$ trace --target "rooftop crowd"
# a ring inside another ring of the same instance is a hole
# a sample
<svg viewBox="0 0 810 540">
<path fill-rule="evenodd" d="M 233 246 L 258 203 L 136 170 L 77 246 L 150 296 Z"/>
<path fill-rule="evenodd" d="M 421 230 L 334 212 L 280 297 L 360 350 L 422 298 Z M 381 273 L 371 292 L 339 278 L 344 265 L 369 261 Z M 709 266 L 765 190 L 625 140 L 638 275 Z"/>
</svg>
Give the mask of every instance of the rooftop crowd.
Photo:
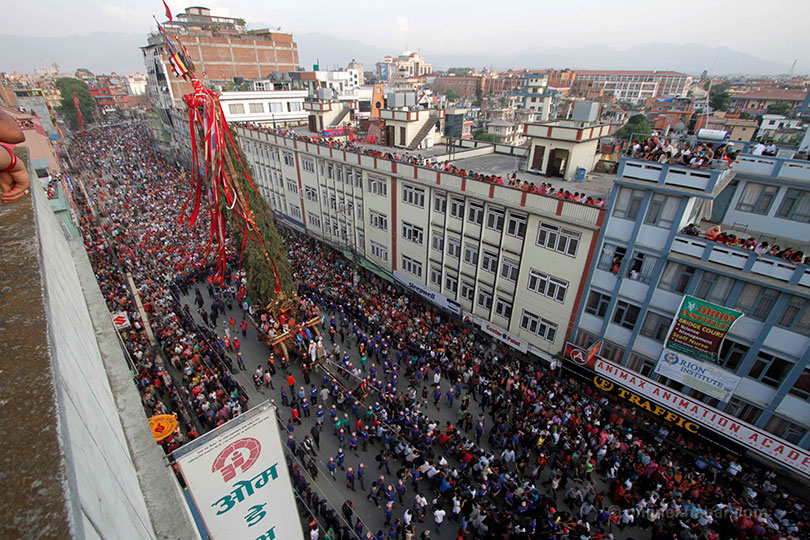
<svg viewBox="0 0 810 540">
<path fill-rule="evenodd" d="M 453 533 L 453 538 L 623 539 L 640 524 L 652 539 L 797 539 L 807 534 L 807 504 L 777 487 L 774 473 L 728 456 L 723 449 L 644 416 L 640 410 L 611 402 L 586 381 L 563 379 L 537 361 L 487 344 L 483 336 L 370 273 L 360 270 L 315 240 L 293 232 L 282 233 L 299 290 L 300 306 L 308 315 L 325 314 L 321 338 L 289 340 L 293 361 L 304 367 L 310 389 L 296 389 L 294 380 L 274 387 L 279 418 L 288 431 L 288 464 L 301 508 L 310 524 L 310 538 L 408 539 Z M 84 242 L 111 312 L 127 310 L 134 326 L 121 335 L 133 363 L 146 414 L 176 413 L 181 427 L 162 444 L 167 452 L 246 409 L 247 394 L 231 375 L 242 364 L 237 317 L 251 317 L 266 330 L 286 324 L 282 316 L 253 308 L 244 292 L 246 281 L 233 258 L 228 282 L 220 286 L 211 280 L 205 218 L 194 227 L 178 222 L 179 207 L 189 189 L 182 170 L 163 160 L 148 144 L 148 133 L 140 126 L 127 126 L 80 134 L 73 142 L 72 155 L 91 187 L 89 198 L 77 191 Z M 379 516 L 354 516 L 351 500 L 339 510 L 324 502 L 322 482 L 344 482 L 381 507 Z M 160 347 L 151 347 L 128 287 L 127 271 L 138 290 Z M 344 449 L 325 462 L 326 476 L 315 458 L 322 428 Z M 376 453 L 374 472 L 362 478 L 358 448 Z M 178 300 L 178 293 L 193 296 L 202 326 Z M 266 374 L 259 366 L 257 385 L 271 386 L 275 363 L 268 362 Z M 338 343 L 357 352 L 360 361 L 339 352 Z M 457 421 L 437 422 L 438 411 L 450 412 Z M 211 308 L 205 309 L 201 289 L 207 291 Z M 281 370 L 290 378 L 285 359 L 279 358 Z"/>
<path fill-rule="evenodd" d="M 555 188 L 549 183 L 542 183 L 538 186 L 534 183 L 519 179 L 515 171 L 505 177 L 499 175 L 478 173 L 454 166 L 449 160 L 441 161 L 420 154 L 412 155 L 406 152 L 389 152 L 362 145 L 356 140 L 312 135 L 305 135 L 288 128 L 272 128 L 251 123 L 243 123 L 244 127 L 260 132 L 294 139 L 299 141 L 327 146 L 333 148 L 431 169 L 468 178 L 472 180 L 503 185 L 533 193 L 565 200 L 576 203 L 600 207 L 605 207 L 605 202 L 601 197 L 593 198 L 583 193 L 573 192 L 559 188 Z"/>
</svg>

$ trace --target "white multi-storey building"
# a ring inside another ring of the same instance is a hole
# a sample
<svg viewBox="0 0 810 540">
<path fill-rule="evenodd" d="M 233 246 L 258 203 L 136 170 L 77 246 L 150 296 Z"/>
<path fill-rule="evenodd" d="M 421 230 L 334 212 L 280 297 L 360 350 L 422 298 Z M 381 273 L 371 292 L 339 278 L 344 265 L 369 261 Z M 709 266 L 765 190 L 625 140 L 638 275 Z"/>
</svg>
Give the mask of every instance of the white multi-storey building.
<svg viewBox="0 0 810 540">
<path fill-rule="evenodd" d="M 764 456 L 789 471 L 810 478 L 810 346 L 810 270 L 806 265 L 709 240 L 718 230 L 743 238 L 808 252 L 810 233 L 810 163 L 804 160 L 749 155 L 746 148 L 731 168 L 696 169 L 622 157 L 599 240 L 597 252 L 577 317 L 569 358 L 585 364 L 586 351 L 600 341 L 599 354 L 589 362 L 591 370 L 571 364 L 576 372 L 608 382 L 607 387 L 620 386 L 624 396 L 635 395 L 635 405 L 647 403 L 647 410 L 670 410 L 712 436 L 721 435 L 724 447 Z M 712 386 L 680 382 L 662 375 L 674 357 L 666 357 L 665 346 L 673 321 L 684 315 L 680 308 L 685 295 L 739 311 L 743 314 L 730 328 L 715 363 L 699 365 L 696 369 L 710 368 L 714 379 L 732 380 L 730 393 L 718 398 Z M 696 222 L 702 232 L 684 230 Z"/>
<path fill-rule="evenodd" d="M 425 297 L 450 313 L 468 316 L 486 332 L 520 350 L 548 360 L 561 353 L 582 291 L 582 276 L 589 265 L 605 210 L 419 166 L 347 151 L 240 127 L 236 131 L 254 171 L 254 181 L 282 222 L 344 250 L 369 268 Z M 477 159 L 505 160 L 512 167 L 514 156 L 479 155 L 496 147 L 470 142 L 469 153 Z M 437 161 L 448 159 L 438 147 L 419 152 Z M 465 167 L 464 148 L 455 148 L 454 165 Z M 502 146 L 502 152 L 526 151 Z M 374 147 L 382 152 L 396 150 Z"/>
</svg>

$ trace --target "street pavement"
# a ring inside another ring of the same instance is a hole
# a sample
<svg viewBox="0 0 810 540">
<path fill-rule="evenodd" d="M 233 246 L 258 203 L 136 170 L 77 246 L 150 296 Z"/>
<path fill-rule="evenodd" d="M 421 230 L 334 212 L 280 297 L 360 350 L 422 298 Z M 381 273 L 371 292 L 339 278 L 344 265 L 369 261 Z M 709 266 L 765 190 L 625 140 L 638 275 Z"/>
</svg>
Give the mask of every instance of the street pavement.
<svg viewBox="0 0 810 540">
<path fill-rule="evenodd" d="M 366 497 L 372 482 L 381 475 L 375 458 L 382 445 L 371 443 L 365 452 L 359 445 L 357 457 L 347 446 L 351 432 L 347 434 L 345 469 L 352 467 L 356 472 L 361 462 L 366 468 L 365 489 L 356 484 L 356 492 L 346 486 L 345 471 L 338 468 L 334 481 L 327 471 L 327 461 L 338 453 L 339 442 L 326 412 L 316 461 L 320 470 L 314 486 L 311 479 L 306 476 L 312 488 L 317 490 L 319 497 L 326 498 L 339 516 L 345 500 L 351 500 L 355 507 L 354 520 L 360 518 L 366 526 L 365 532 L 387 531 L 388 527 L 383 525 L 384 520 L 383 509 Z M 243 385 L 249 397 L 249 408 L 272 398 L 278 406 L 281 420 L 279 426 L 282 442 L 287 441 L 286 425 L 291 416 L 291 408 L 282 405 L 280 389 L 288 384 L 277 357 L 276 362 L 277 373 L 273 380 L 274 389 L 262 387 L 256 390 L 252 377 L 258 366 L 265 368 L 271 351 L 260 341 L 255 324 L 248 324 L 247 335 L 243 337 L 238 327 L 230 330 L 231 339 L 236 334 L 239 338 L 245 370 L 239 370 L 235 353 L 229 353 L 234 362 L 233 378 Z M 431 528 L 431 539 L 455 539 L 458 524 L 450 520 L 451 508 L 444 508 L 447 512 L 440 534 L 436 531 L 430 506 L 423 523 L 413 520 L 417 539 L 424 529 Z M 421 411 L 444 427 L 448 421 L 455 425 L 460 399 L 456 399 L 452 409 L 447 407 L 444 398 L 437 410 L 431 398 L 427 409 Z M 310 417 L 301 417 L 302 425 L 294 427 L 293 434 L 299 445 L 315 423 L 317 405 L 312 404 Z M 289 373 L 294 376 L 296 390 L 303 385 L 309 395 L 310 385 L 306 384 L 295 351 L 291 349 Z M 336 334 L 341 357 L 347 349 L 352 358 L 352 365 L 360 365 L 358 347 L 347 334 L 344 344 Z M 218 318 L 217 333 L 223 337 L 223 323 L 232 316 L 241 321 L 242 311 L 234 301 L 234 307 Z M 187 304 L 198 326 L 204 324 L 194 305 L 194 285 L 187 296 L 180 296 L 181 304 Z M 396 472 L 402 465 L 392 455 L 390 465 L 392 475 L 383 470 L 386 485 L 396 485 Z M 614 529 L 615 538 L 643 538 L 649 535 L 635 528 L 620 532 Z M 481 438 L 480 447 L 491 451 L 486 435 L 494 420 L 487 414 L 485 436 Z M 403 503 L 411 509 L 415 494 L 409 482 Z M 210 300 L 204 282 L 198 285 L 205 301 L 205 308 L 210 314 Z M 401 518 L 406 507 L 397 500 L 394 506 L 393 519 Z M 311 374 L 311 382 L 320 389 L 323 376 L 322 370 Z M 325 351 L 332 351 L 332 342 L 322 326 L 317 325 L 324 337 Z M 360 408 L 361 414 L 370 405 L 375 405 L 373 389 Z M 471 400 L 469 410 L 475 419 L 481 411 L 477 402 Z M 560 507 L 576 513 L 578 509 L 569 507 L 562 500 L 564 493 L 558 493 Z M 607 492 L 608 486 L 595 474 L 596 488 Z M 443 376 L 441 384 L 443 394 L 450 386 L 450 382 Z M 403 376 L 399 382 L 399 389 L 407 389 L 408 379 Z M 431 500 L 424 480 L 422 495 Z M 551 467 L 547 467 L 540 480 L 545 481 Z M 350 389 L 355 388 L 357 382 L 351 381 L 345 384 Z M 326 326 L 332 314 L 327 311 L 324 316 Z M 353 426 L 356 418 L 352 417 L 350 407 L 348 411 Z M 329 402 L 323 408 L 328 411 L 333 403 Z"/>
</svg>

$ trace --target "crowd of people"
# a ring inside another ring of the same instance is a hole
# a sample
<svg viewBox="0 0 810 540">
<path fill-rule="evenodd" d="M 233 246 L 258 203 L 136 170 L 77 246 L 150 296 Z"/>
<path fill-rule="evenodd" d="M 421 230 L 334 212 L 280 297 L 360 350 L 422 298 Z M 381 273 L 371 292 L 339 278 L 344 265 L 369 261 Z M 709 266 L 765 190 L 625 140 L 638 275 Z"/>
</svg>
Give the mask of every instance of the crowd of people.
<svg viewBox="0 0 810 540">
<path fill-rule="evenodd" d="M 802 250 L 791 247 L 782 248 L 777 244 L 771 244 L 767 241 L 758 242 L 755 238 L 749 237 L 738 236 L 732 233 L 722 231 L 720 225 L 714 225 L 703 231 L 694 222 L 681 229 L 681 233 L 691 236 L 698 237 L 703 236 L 708 240 L 726 245 L 743 249 L 754 252 L 759 256 L 769 256 L 776 257 L 787 260 L 795 264 L 810 264 L 810 255 L 805 255 Z"/>
<path fill-rule="evenodd" d="M 323 327 L 288 343 L 292 361 L 301 364 L 309 388 L 297 387 L 284 357 L 271 356 L 265 372 L 260 365 L 253 382 L 270 390 L 278 361 L 287 383 L 272 386 L 279 419 L 288 432 L 288 462 L 296 494 L 312 540 L 429 538 L 451 530 L 454 538 L 609 539 L 642 524 L 652 539 L 800 538 L 807 533 L 807 504 L 776 487 L 774 473 L 728 457 L 722 449 L 653 421 L 638 410 L 613 403 L 587 382 L 563 378 L 521 355 L 488 345 L 487 338 L 370 273 L 358 269 L 329 248 L 301 234 L 286 231 L 282 234 L 298 287 L 301 309 L 308 317 L 323 313 Z M 189 188 L 182 170 L 166 162 L 150 147 L 145 127 L 130 125 L 79 134 L 71 152 L 89 187 L 74 193 L 81 210 L 81 226 L 87 250 L 111 312 L 127 311 L 134 328 L 122 333 L 147 414 L 176 413 L 180 427 L 163 445 L 168 452 L 246 409 L 248 395 L 231 374 L 244 366 L 238 344 L 241 320 L 252 320 L 265 331 L 284 329 L 284 315 L 257 310 L 244 293 L 247 278 L 232 266 L 226 284 L 213 282 L 207 254 L 207 224 L 204 219 L 193 228 L 178 221 L 178 212 Z M 357 515 L 350 500 L 340 510 L 325 502 L 323 482 L 344 482 L 380 507 L 379 516 Z M 340 450 L 322 466 L 316 460 L 322 429 L 337 441 Z M 141 297 L 158 346 L 153 345 L 130 292 L 128 274 Z M 375 473 L 366 472 L 359 452 L 375 452 Z M 178 299 L 192 296 L 203 325 L 196 325 L 193 312 Z M 437 422 L 434 411 L 450 412 L 456 421 Z M 357 350 L 357 362 L 346 352 Z M 208 292 L 207 310 L 201 289 Z"/>
<path fill-rule="evenodd" d="M 549 183 L 542 183 L 538 186 L 534 183 L 519 179 L 516 172 L 506 176 L 479 173 L 454 166 L 449 160 L 441 161 L 420 154 L 412 155 L 406 152 L 392 152 L 379 150 L 372 146 L 364 146 L 356 140 L 322 136 L 304 135 L 287 128 L 272 128 L 251 123 L 244 123 L 244 127 L 264 133 L 290 138 L 304 142 L 323 145 L 329 147 L 379 158 L 427 168 L 468 178 L 472 180 L 503 185 L 540 195 L 566 200 L 575 203 L 600 207 L 604 207 L 605 201 L 600 197 L 595 198 L 579 192 L 572 192 L 559 188 L 555 188 Z"/>
<path fill-rule="evenodd" d="M 681 140 L 654 135 L 643 139 L 637 139 L 631 142 L 627 149 L 627 155 L 634 158 L 666 164 L 681 165 L 696 168 L 703 169 L 712 167 L 713 160 L 720 160 L 728 162 L 734 162 L 742 150 L 734 150 L 724 143 L 717 144 L 715 149 L 709 142 L 696 143 L 686 140 Z"/>
</svg>

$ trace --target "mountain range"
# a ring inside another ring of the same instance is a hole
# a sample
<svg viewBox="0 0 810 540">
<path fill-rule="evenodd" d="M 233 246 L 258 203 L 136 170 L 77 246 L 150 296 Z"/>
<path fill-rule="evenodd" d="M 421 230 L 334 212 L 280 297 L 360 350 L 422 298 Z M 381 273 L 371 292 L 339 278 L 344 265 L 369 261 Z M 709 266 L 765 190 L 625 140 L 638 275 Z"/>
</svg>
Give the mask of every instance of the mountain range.
<svg viewBox="0 0 810 540">
<path fill-rule="evenodd" d="M 640 44 L 625 50 L 618 50 L 606 45 L 595 44 L 578 47 L 533 47 L 511 53 L 445 54 L 440 51 L 422 50 L 421 55 L 437 69 L 453 67 L 485 67 L 499 70 L 527 68 L 620 69 L 650 69 L 673 70 L 696 74 L 706 70 L 713 74 L 755 74 L 772 75 L 786 73 L 791 65 L 757 57 L 725 47 L 713 48 L 698 44 L 674 44 L 657 42 Z M 95 73 L 115 73 L 124 74 L 145 71 L 140 47 L 146 45 L 146 34 L 98 33 L 53 38 L 0 34 L 0 71 L 30 72 L 57 62 L 63 72 L 72 72 L 81 66 Z M 295 33 L 294 38 L 298 45 L 300 65 L 310 70 L 316 62 L 324 69 L 344 67 L 353 59 L 364 63 L 367 71 L 372 71 L 375 63 L 387 54 L 398 54 L 396 50 L 321 33 Z"/>
</svg>

